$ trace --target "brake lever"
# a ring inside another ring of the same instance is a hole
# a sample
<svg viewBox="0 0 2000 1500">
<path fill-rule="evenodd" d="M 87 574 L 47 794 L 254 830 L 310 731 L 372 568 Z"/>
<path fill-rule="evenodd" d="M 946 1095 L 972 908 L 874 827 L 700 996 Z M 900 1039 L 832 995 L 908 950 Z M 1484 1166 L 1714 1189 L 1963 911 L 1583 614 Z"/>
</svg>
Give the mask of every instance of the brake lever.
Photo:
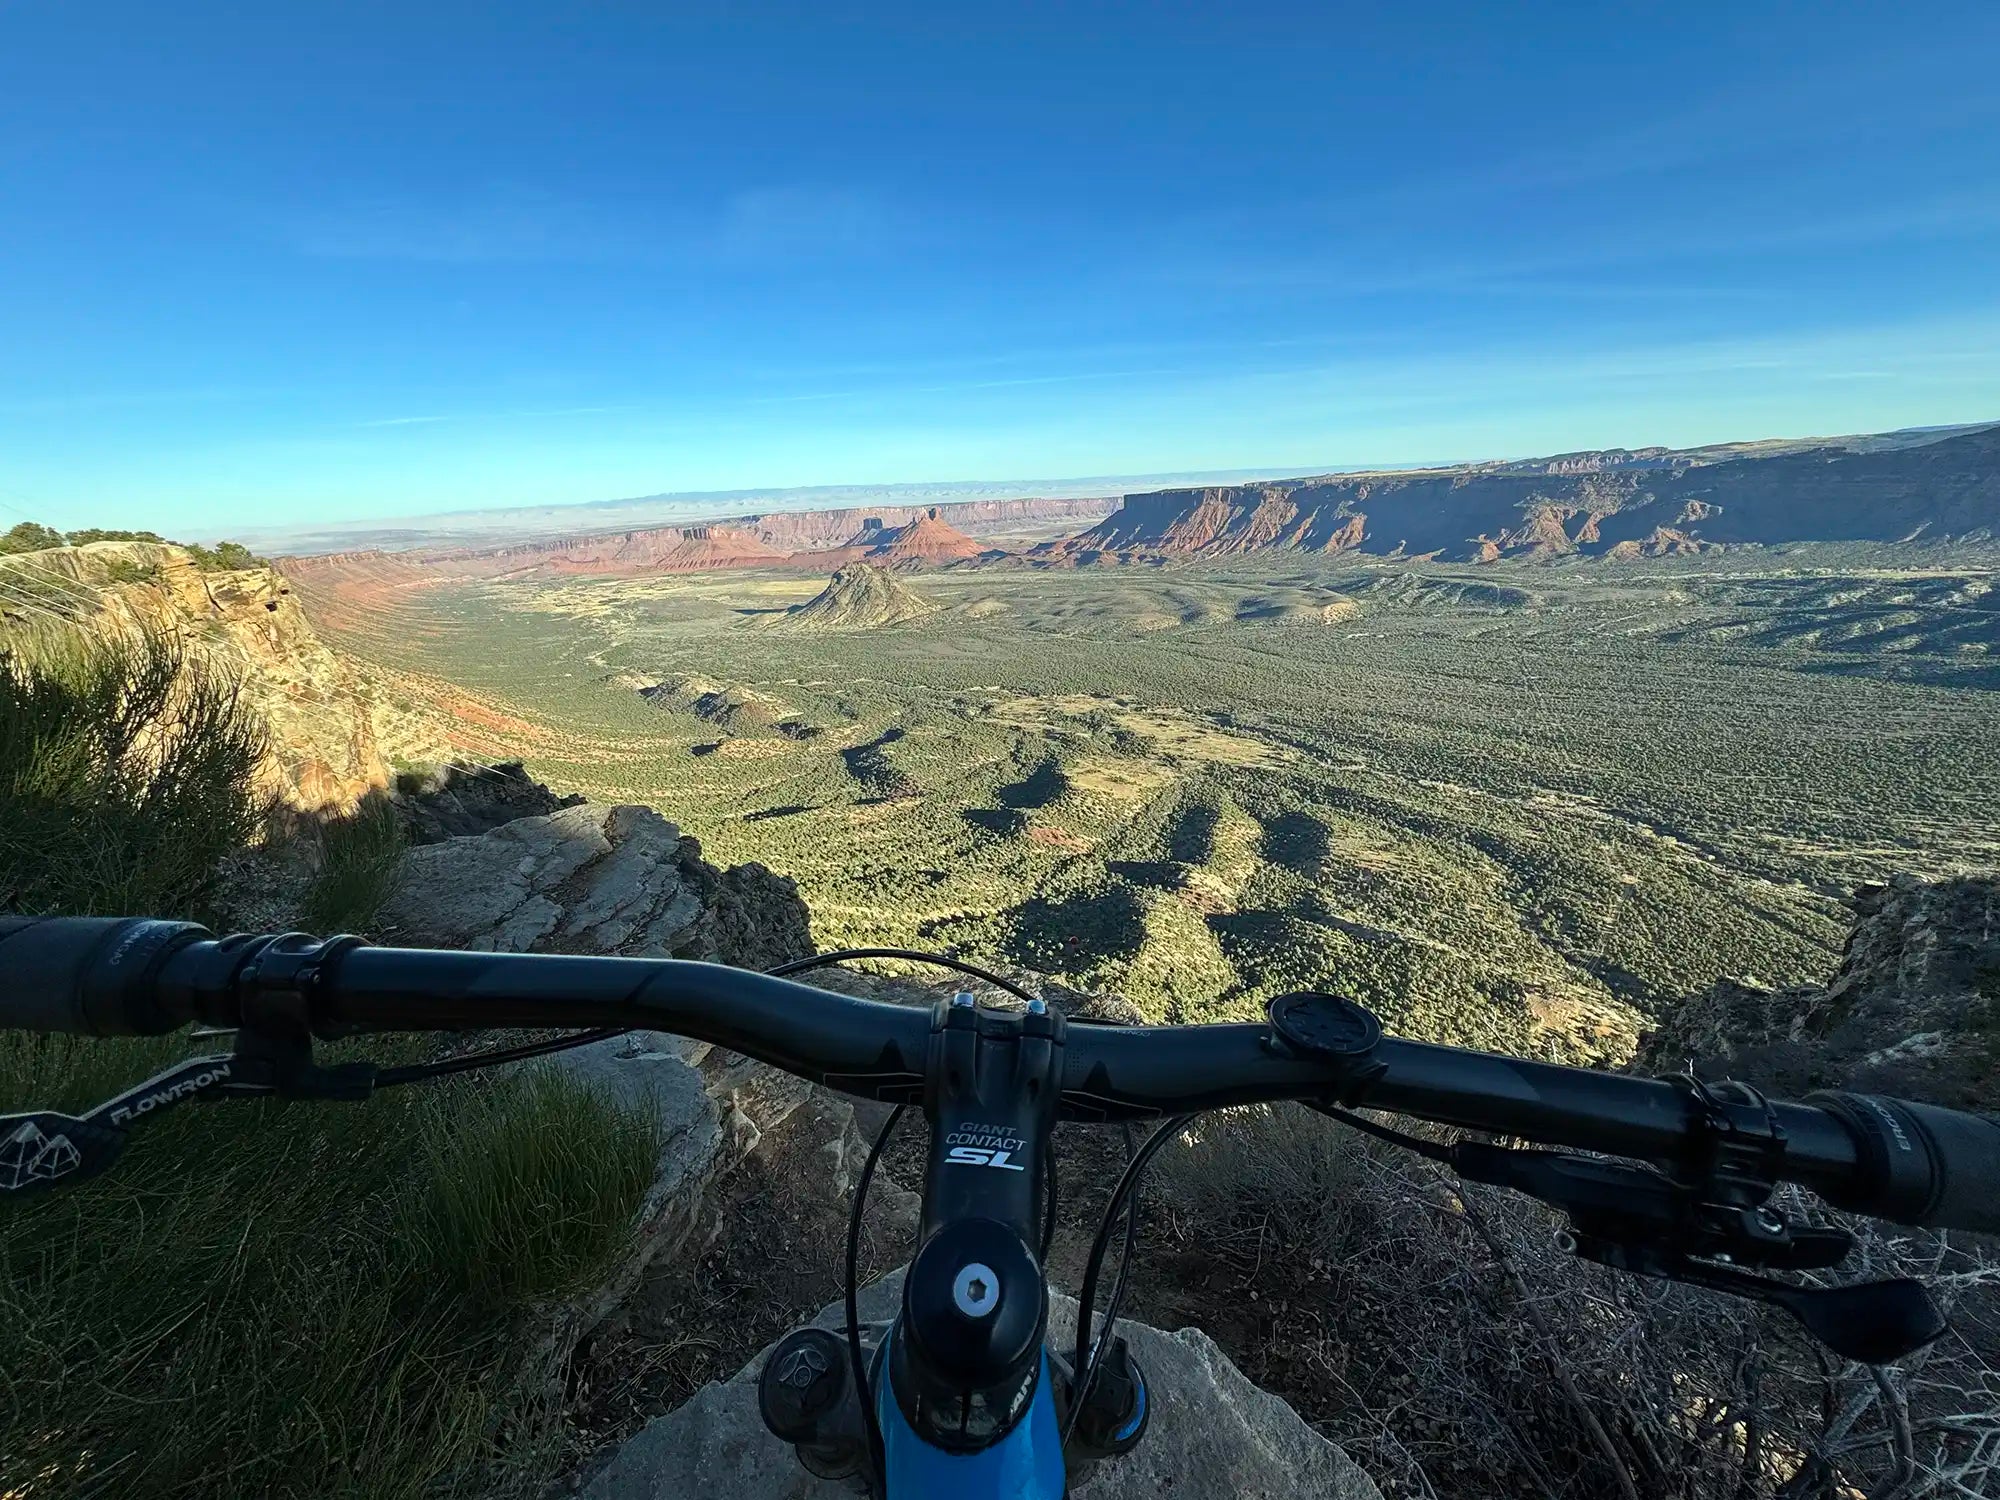
<svg viewBox="0 0 2000 1500">
<path fill-rule="evenodd" d="M 168 1068 L 79 1116 L 49 1110 L 0 1115 L 0 1193 L 20 1196 L 95 1175 L 111 1167 L 123 1149 L 132 1123 L 193 1098 L 226 1090 L 236 1069 L 234 1056 L 212 1055 L 190 1059 Z"/>
<path fill-rule="evenodd" d="M 1802 1287 L 1751 1272 L 1748 1268 L 1796 1271 L 1827 1269 L 1839 1265 L 1852 1249 L 1853 1237 L 1843 1230 L 1795 1225 L 1762 1204 L 1703 1202 L 1699 1193 L 1641 1165 L 1537 1150 L 1511 1149 L 1474 1141 L 1459 1141 L 1450 1148 L 1450 1161 L 1463 1178 L 1521 1192 L 1563 1212 L 1571 1227 L 1557 1242 L 1577 1256 L 1626 1272 L 1691 1285 L 1779 1307 L 1796 1319 L 1811 1336 L 1845 1358 L 1876 1365 L 1903 1357 L 1931 1343 L 1946 1330 L 1946 1319 L 1922 1284 L 1906 1277 L 1834 1287 Z"/>
<path fill-rule="evenodd" d="M 132 1124 L 186 1101 L 262 1097 L 358 1100 L 371 1095 L 379 1072 L 375 1064 L 364 1062 L 319 1066 L 312 1057 L 310 1035 L 273 1026 L 238 1027 L 233 1053 L 195 1057 L 174 1065 L 79 1116 L 46 1110 L 0 1115 L 0 1195 L 21 1196 L 94 1176 L 111 1167 L 123 1151 Z"/>
<path fill-rule="evenodd" d="M 1798 1286 L 1731 1266 L 1579 1234 L 1569 1237 L 1576 1255 L 1626 1272 L 1669 1280 L 1775 1306 L 1790 1314 L 1810 1336 L 1844 1358 L 1871 1365 L 1893 1362 L 1929 1345 L 1947 1330 L 1948 1321 L 1921 1282 L 1905 1277 L 1827 1287 Z"/>
</svg>

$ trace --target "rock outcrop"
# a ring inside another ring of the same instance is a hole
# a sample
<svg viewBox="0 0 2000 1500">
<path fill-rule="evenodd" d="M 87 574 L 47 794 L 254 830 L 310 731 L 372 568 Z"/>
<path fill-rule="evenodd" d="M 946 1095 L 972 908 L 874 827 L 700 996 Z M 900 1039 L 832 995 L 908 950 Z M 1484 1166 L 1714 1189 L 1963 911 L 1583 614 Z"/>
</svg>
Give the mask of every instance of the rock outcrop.
<svg viewBox="0 0 2000 1500">
<path fill-rule="evenodd" d="M 1691 1059 L 1706 1075 L 1736 1077 L 1788 1097 L 1827 1086 L 1906 1096 L 1961 1108 L 2000 1108 L 2000 876 L 1986 875 L 1927 882 L 1907 875 L 1859 890 L 1853 902 L 1857 917 L 1841 966 L 1829 985 L 1772 989 L 1745 980 L 1727 981 L 1682 1007 L 1642 1041 L 1637 1066 L 1656 1072 L 1675 1071 Z"/>
<path fill-rule="evenodd" d="M 561 797 L 528 776 L 521 761 L 482 766 L 452 764 L 427 772 L 398 775 L 395 800 L 409 843 L 418 845 L 439 843 L 451 838 L 474 837 L 521 818 L 540 816 L 582 804 L 586 800 L 580 793 Z"/>
<path fill-rule="evenodd" d="M 824 590 L 809 601 L 761 622 L 768 628 L 810 630 L 878 628 L 907 622 L 931 613 L 935 607 L 881 568 L 866 564 L 853 564 L 835 573 Z"/>
<path fill-rule="evenodd" d="M 354 667 L 319 639 L 286 578 L 268 567 L 218 571 L 200 569 L 185 548 L 132 541 L 110 541 L 0 557 L 0 612 L 12 619 L 66 618 L 94 630 L 141 628 L 169 633 L 236 683 L 269 730 L 269 746 L 259 777 L 259 790 L 306 811 L 347 811 L 367 792 L 386 786 L 391 773 L 374 727 L 370 694 Z"/>
<path fill-rule="evenodd" d="M 1191 1329 L 1171 1334 L 1126 1320 L 1119 1325 L 1146 1374 L 1153 1406 L 1148 1435 L 1132 1455 L 1098 1465 L 1072 1492 L 1078 1500 L 1151 1500 L 1170 1495 L 1239 1497 L 1243 1500 L 1379 1500 L 1379 1491 L 1358 1466 L 1304 1423 L 1284 1402 L 1252 1385 L 1204 1332 Z M 767 1349 L 730 1381 L 711 1385 L 625 1443 L 583 1489 L 584 1500 L 672 1500 L 695 1494 L 729 1495 L 734 1500 L 835 1500 L 853 1493 L 840 1483 L 819 1479 L 802 1468 L 791 1449 L 768 1434 L 758 1413 L 756 1383 Z M 858 1307 L 864 1321 L 891 1317 L 900 1301 L 901 1275 L 895 1272 L 863 1290 Z M 1052 1292 L 1049 1337 L 1060 1346 L 1074 1339 L 1076 1307 L 1072 1298 Z M 843 1327 L 842 1309 L 834 1303 L 814 1320 L 825 1327 Z"/>
<path fill-rule="evenodd" d="M 508 952 L 535 951 L 688 958 L 759 969 L 812 950 L 807 912 L 792 882 L 753 864 L 720 870 L 702 858 L 699 845 L 651 808 L 576 804 L 409 849 L 400 883 L 377 920 L 384 937 L 407 944 Z M 798 1079 L 714 1047 L 659 1032 L 633 1030 L 541 1061 L 625 1109 L 654 1121 L 661 1150 L 630 1247 L 592 1288 L 553 1309 L 534 1368 L 550 1370 L 629 1293 L 653 1260 L 683 1250 L 702 1226 L 709 1185 L 803 1106 L 814 1100 L 814 1147 L 840 1166 L 863 1150 L 848 1105 Z M 452 777 L 417 798 L 420 831 L 493 815 L 508 801 L 539 802 L 554 795 L 504 765 L 515 787 L 489 791 L 478 777 Z"/>
<path fill-rule="evenodd" d="M 720 870 L 702 858 L 699 845 L 651 808 L 627 805 L 576 805 L 542 816 L 516 819 L 477 837 L 455 838 L 409 850 L 398 887 L 377 917 L 384 938 L 405 944 L 506 952 L 549 951 L 680 957 L 760 968 L 812 950 L 808 916 L 792 881 L 753 864 Z"/>
<path fill-rule="evenodd" d="M 879 567 L 902 570 L 936 566 L 978 558 L 986 551 L 981 545 L 940 518 L 938 507 L 932 507 L 904 525 L 876 532 L 867 546 L 868 561 Z"/>
</svg>

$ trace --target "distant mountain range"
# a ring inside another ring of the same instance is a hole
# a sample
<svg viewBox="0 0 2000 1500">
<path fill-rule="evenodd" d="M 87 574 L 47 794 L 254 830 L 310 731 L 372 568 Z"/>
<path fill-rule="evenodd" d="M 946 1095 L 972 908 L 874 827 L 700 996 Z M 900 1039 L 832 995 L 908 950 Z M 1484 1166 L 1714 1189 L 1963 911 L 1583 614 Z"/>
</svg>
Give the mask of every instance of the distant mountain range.
<svg viewBox="0 0 2000 1500">
<path fill-rule="evenodd" d="M 902 571 L 1006 556 L 1009 547 L 1069 532 L 1106 515 L 1117 502 L 1105 496 L 1062 499 L 983 500 L 921 507 L 884 507 L 746 515 L 698 525 L 645 528 L 626 532 L 562 536 L 484 548 L 429 548 L 390 552 L 370 549 L 286 560 L 289 572 L 313 574 L 338 563 L 344 573 L 377 576 L 422 574 L 430 579 L 685 573 L 754 566 L 788 566 L 830 573 L 855 562 Z"/>
<path fill-rule="evenodd" d="M 1181 472 L 1059 480 L 951 481 L 917 484 L 848 485 L 705 492 L 682 492 L 556 505 L 514 506 L 367 521 L 286 524 L 240 530 L 245 541 L 264 554 L 318 555 L 368 550 L 400 551 L 503 546 L 566 535 L 601 535 L 763 516 L 802 515 L 902 514 L 905 519 L 934 504 L 943 507 L 1028 500 L 1095 501 L 1103 512 L 1113 509 L 1122 495 L 1140 490 L 1191 484 L 1226 484 L 1284 475 L 1282 467 L 1209 472 Z"/>
<path fill-rule="evenodd" d="M 1058 567 L 1177 556 L 1210 557 L 1269 550 L 1491 561 L 1514 556 L 1604 555 L 1616 558 L 1701 552 L 1746 544 L 1990 540 L 2000 537 L 2000 426 L 1926 433 L 1890 434 L 1811 446 L 1782 442 L 1690 450 L 1619 449 L 1433 470 L 1363 473 L 1130 495 L 1115 513 L 1078 535 L 1031 550 L 1029 561 Z"/>
<path fill-rule="evenodd" d="M 344 586 L 412 586 L 444 579 L 679 573 L 774 565 L 830 572 L 858 563 L 898 570 L 997 563 L 1066 567 L 1275 551 L 1483 561 L 1577 555 L 1623 558 L 1699 553 L 1737 546 L 1821 542 L 1993 541 L 2000 538 L 2000 426 L 1907 431 L 1829 440 L 1776 440 L 1689 449 L 1610 449 L 1419 470 L 1384 470 L 1102 496 L 983 498 L 946 503 L 764 511 L 685 525 L 568 533 L 502 544 L 345 553 L 287 565 L 296 575 L 338 574 Z"/>
</svg>

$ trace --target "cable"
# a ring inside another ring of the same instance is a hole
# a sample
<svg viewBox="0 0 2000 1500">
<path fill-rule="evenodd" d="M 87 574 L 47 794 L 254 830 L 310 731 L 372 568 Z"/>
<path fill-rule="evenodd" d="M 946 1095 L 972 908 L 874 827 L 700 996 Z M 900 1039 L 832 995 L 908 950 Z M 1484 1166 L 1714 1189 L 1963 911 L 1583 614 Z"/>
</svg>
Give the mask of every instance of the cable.
<svg viewBox="0 0 2000 1500">
<path fill-rule="evenodd" d="M 1430 1160 L 1452 1166 L 1454 1159 L 1450 1148 L 1376 1123 L 1343 1109 L 1311 1101 L 1299 1101 L 1307 1108 L 1359 1131 L 1411 1151 Z"/>
<path fill-rule="evenodd" d="M 1112 1325 L 1108 1315 L 1094 1345 L 1090 1337 L 1092 1306 L 1110 1235 L 1119 1210 L 1134 1191 L 1141 1175 L 1157 1151 L 1180 1134 L 1200 1111 L 1173 1116 L 1162 1123 L 1132 1157 L 1117 1184 L 1093 1242 L 1078 1300 L 1077 1335 L 1074 1368 L 1077 1377 L 1071 1399 L 1069 1420 L 1062 1439 L 1066 1445 L 1095 1380 L 1103 1356 L 1109 1345 Z M 1135 1200 L 1127 1232 L 1127 1257 L 1136 1238 L 1137 1204 Z"/>
<path fill-rule="evenodd" d="M 1090 1378 L 1094 1384 L 1096 1365 L 1102 1361 L 1104 1348 L 1108 1347 L 1110 1332 L 1116 1323 L 1135 1258 L 1138 1227 L 1138 1201 L 1136 1193 L 1127 1202 L 1125 1213 L 1125 1237 L 1119 1264 L 1093 1354 Z M 1128 1168 L 1134 1159 L 1135 1149 L 1130 1123 L 1121 1125 Z"/>
<path fill-rule="evenodd" d="M 1052 1132 L 1044 1154 L 1045 1184 L 1044 1211 L 1038 1258 L 1042 1265 L 1046 1268 L 1057 1217 L 1058 1186 L 1056 1157 Z"/>
<path fill-rule="evenodd" d="M 383 1069 L 376 1075 L 375 1084 L 377 1088 L 401 1085 L 555 1053 L 625 1034 L 629 1028 L 599 1028 L 532 1043 L 467 1054 L 433 1063 L 410 1065 Z"/>
<path fill-rule="evenodd" d="M 908 1106 L 898 1104 L 891 1112 L 872 1144 L 857 1182 L 849 1222 L 846 1247 L 844 1298 L 848 1349 L 854 1389 L 863 1412 L 873 1470 L 869 1483 L 871 1495 L 884 1485 L 885 1452 L 880 1424 L 869 1382 L 860 1340 L 858 1310 L 858 1270 L 861 1228 L 867 1192 L 881 1152 Z"/>
<path fill-rule="evenodd" d="M 926 963 L 963 973 L 987 982 L 1030 1004 L 1037 998 L 1016 983 L 990 971 L 955 958 L 902 948 L 853 948 L 818 954 L 776 966 L 764 972 L 774 977 L 781 977 L 850 960 L 865 959 L 891 959 Z"/>
</svg>

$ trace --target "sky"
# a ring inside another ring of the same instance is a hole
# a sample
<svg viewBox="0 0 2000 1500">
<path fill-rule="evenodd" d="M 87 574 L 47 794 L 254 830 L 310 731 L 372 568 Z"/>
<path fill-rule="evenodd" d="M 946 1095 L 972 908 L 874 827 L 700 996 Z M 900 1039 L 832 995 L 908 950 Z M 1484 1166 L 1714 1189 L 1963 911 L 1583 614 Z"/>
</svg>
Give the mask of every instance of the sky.
<svg viewBox="0 0 2000 1500">
<path fill-rule="evenodd" d="M 2000 4 L 1455 4 L 874 4 L 291 1 L 269 6 L 0 0 L 0 519 L 145 528 L 200 540 L 241 528 L 689 490 L 1262 468 L 1276 472 L 2000 419 Z"/>
</svg>

